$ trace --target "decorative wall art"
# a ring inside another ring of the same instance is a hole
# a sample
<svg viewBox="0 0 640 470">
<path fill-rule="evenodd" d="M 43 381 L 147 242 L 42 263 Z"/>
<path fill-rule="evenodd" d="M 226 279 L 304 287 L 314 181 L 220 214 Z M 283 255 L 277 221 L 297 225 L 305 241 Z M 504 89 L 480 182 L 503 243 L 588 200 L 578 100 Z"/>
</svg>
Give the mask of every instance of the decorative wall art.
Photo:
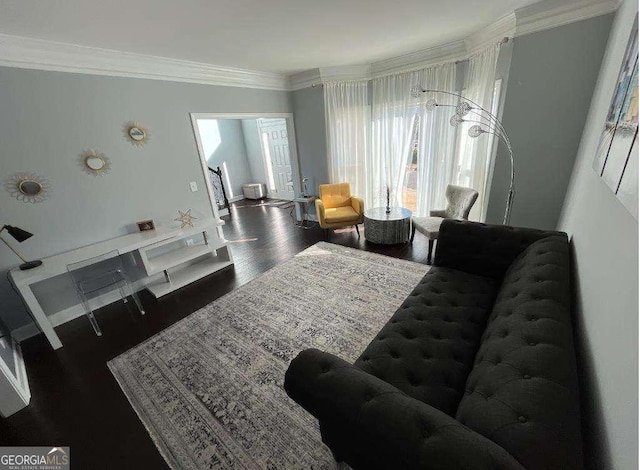
<svg viewBox="0 0 640 470">
<path fill-rule="evenodd" d="M 102 176 L 108 173 L 111 168 L 111 164 L 109 160 L 105 155 L 105 154 L 96 150 L 90 149 L 82 152 L 79 157 L 79 162 L 81 167 L 85 172 L 94 176 Z"/>
<path fill-rule="evenodd" d="M 128 141 L 133 145 L 137 146 L 141 146 L 145 144 L 148 140 L 150 135 L 148 129 L 140 123 L 134 122 L 128 122 L 124 124 L 123 129 L 124 134 Z"/>
<path fill-rule="evenodd" d="M 16 199 L 23 202 L 36 203 L 46 200 L 49 196 L 51 191 L 48 180 L 36 174 L 21 172 L 13 175 L 6 180 L 5 185 L 6 190 Z"/>
<path fill-rule="evenodd" d="M 178 217 L 173 220 L 180 222 L 181 224 L 181 228 L 189 227 L 193 227 L 193 220 L 196 220 L 197 218 L 191 215 L 191 209 L 189 209 L 185 212 L 178 210 Z"/>
<path fill-rule="evenodd" d="M 147 231 L 154 230 L 155 228 L 154 220 L 151 219 L 137 222 L 137 224 L 139 231 Z"/>
<path fill-rule="evenodd" d="M 638 219 L 638 68 L 638 18 L 636 18 L 627 46 L 623 62 L 605 122 L 593 167 L 627 209 Z"/>
</svg>

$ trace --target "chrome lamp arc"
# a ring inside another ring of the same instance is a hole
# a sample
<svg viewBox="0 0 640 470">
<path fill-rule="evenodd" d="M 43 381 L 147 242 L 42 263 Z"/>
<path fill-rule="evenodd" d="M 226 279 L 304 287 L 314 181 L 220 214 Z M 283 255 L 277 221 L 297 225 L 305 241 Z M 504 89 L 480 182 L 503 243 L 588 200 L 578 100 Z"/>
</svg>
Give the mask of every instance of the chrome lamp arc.
<svg viewBox="0 0 640 470">
<path fill-rule="evenodd" d="M 17 241 L 21 243 L 34 235 L 18 227 L 7 225 L 5 225 L 0 228 L 0 233 L 5 230 Z M 24 262 L 19 266 L 20 270 L 26 270 L 34 268 L 42 265 L 42 261 L 38 260 L 30 261 L 25 260 L 16 250 L 9 245 L 9 243 L 0 236 L 0 240 L 5 243 L 10 250 L 20 258 Z"/>
<path fill-rule="evenodd" d="M 432 111 L 437 107 L 451 107 L 455 109 L 454 115 L 450 118 L 449 122 L 453 127 L 457 127 L 463 123 L 473 123 L 468 132 L 469 137 L 476 138 L 484 134 L 488 134 L 499 138 L 508 150 L 511 166 L 510 181 L 503 221 L 504 225 L 509 225 L 514 195 L 514 178 L 515 174 L 512 147 L 507 134 L 500 120 L 493 114 L 476 103 L 457 93 L 450 92 L 439 90 L 425 89 L 418 85 L 412 89 L 411 93 L 413 97 L 417 98 L 423 94 L 446 95 L 458 98 L 460 101 L 456 104 L 447 104 L 439 102 L 435 98 L 431 98 L 426 101 L 425 105 L 426 111 Z"/>
</svg>

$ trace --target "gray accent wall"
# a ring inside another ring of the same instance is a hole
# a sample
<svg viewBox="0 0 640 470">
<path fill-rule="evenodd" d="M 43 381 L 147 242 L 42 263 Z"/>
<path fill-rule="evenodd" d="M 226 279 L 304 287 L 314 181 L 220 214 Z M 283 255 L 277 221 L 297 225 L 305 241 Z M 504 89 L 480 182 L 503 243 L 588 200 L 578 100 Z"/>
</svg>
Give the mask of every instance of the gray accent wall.
<svg viewBox="0 0 640 470">
<path fill-rule="evenodd" d="M 316 195 L 318 194 L 318 184 L 329 183 L 326 140 L 324 96 L 322 85 L 303 89 L 292 92 L 292 102 L 296 132 L 296 137 L 301 176 L 310 178 L 308 185 L 309 191 Z"/>
<path fill-rule="evenodd" d="M 610 29 L 613 15 L 609 14 L 544 31 L 518 37 L 514 41 L 502 121 L 512 143 L 516 170 L 515 195 L 510 225 L 549 229 L 555 229 L 568 184 Z M 486 219 L 487 223 L 501 223 L 509 184 L 510 164 L 505 148 L 500 145 L 495 163 Z"/>
<path fill-rule="evenodd" d="M 27 258 L 37 259 L 135 231 L 135 221 L 152 218 L 159 225 L 175 226 L 176 211 L 191 208 L 194 215 L 202 219 L 212 216 L 189 113 L 288 113 L 292 111 L 288 92 L 55 72 L 0 67 L 0 176 L 3 181 L 14 172 L 35 172 L 48 179 L 52 187 L 51 197 L 43 203 L 29 204 L 14 199 L 0 187 L 0 223 L 15 225 L 35 234 L 32 238 L 18 245 L 13 239 L 7 240 Z M 12 291 L 5 277 L 6 271 L 21 262 L 5 247 L 0 246 L 0 315 L 11 330 L 31 322 L 18 296 Z M 79 154 L 90 147 L 104 152 L 112 164 L 111 172 L 102 178 L 84 173 L 79 164 Z M 143 147 L 133 147 L 123 136 L 124 122 L 140 121 L 150 129 L 150 141 Z M 197 182 L 198 192 L 190 192 L 189 181 Z M 74 291 L 56 293 L 75 297 Z"/>
<path fill-rule="evenodd" d="M 633 22 L 639 13 L 636 0 L 624 0 L 617 13 L 582 137 L 575 165 L 557 228 L 570 234 L 574 260 L 575 327 L 582 381 L 581 400 L 583 410 L 585 462 L 586 468 L 592 470 L 622 470 L 638 468 L 638 235 L 638 222 L 591 167 L 614 90 Z"/>
</svg>

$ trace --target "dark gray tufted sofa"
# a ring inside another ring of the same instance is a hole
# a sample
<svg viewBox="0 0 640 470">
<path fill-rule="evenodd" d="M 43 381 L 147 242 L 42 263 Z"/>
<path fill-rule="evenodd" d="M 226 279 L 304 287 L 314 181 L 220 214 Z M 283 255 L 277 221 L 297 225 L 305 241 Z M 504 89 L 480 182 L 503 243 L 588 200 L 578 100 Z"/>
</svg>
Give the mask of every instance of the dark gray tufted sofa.
<svg viewBox="0 0 640 470">
<path fill-rule="evenodd" d="M 322 437 L 338 461 L 344 461 L 355 469 L 555 469 L 570 470 L 582 468 L 582 460 L 577 378 L 570 313 L 570 260 L 566 234 L 451 220 L 443 221 L 434 265 L 353 365 L 333 355 L 314 349 L 303 350 L 292 362 L 285 376 L 285 389 L 291 397 L 319 420 Z"/>
</svg>

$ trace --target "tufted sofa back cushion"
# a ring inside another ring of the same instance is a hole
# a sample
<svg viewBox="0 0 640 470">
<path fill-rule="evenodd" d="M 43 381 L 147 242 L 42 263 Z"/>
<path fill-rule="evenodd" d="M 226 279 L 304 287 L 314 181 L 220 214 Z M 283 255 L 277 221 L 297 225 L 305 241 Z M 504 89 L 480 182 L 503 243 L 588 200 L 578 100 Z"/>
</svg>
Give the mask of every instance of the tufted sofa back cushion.
<svg viewBox="0 0 640 470">
<path fill-rule="evenodd" d="M 551 236 L 567 237 L 563 232 L 546 231 L 499 225 L 489 225 L 461 220 L 445 219 L 440 226 L 434 265 L 447 267 L 478 275 L 501 279 L 509 267 L 519 254 L 537 240 Z"/>
<path fill-rule="evenodd" d="M 527 469 L 578 469 L 582 467 L 578 389 L 570 312 L 570 263 L 567 237 L 551 236 L 533 243 L 516 259 L 506 273 L 481 341 L 473 369 L 468 377 L 465 394 L 455 415 L 459 421 L 502 446 Z"/>
<path fill-rule="evenodd" d="M 357 367 L 393 385 L 410 396 L 453 416 L 463 395 L 467 378 L 472 367 L 486 321 L 491 311 L 498 286 L 495 280 L 445 268 L 432 267 L 355 363 Z"/>
</svg>

